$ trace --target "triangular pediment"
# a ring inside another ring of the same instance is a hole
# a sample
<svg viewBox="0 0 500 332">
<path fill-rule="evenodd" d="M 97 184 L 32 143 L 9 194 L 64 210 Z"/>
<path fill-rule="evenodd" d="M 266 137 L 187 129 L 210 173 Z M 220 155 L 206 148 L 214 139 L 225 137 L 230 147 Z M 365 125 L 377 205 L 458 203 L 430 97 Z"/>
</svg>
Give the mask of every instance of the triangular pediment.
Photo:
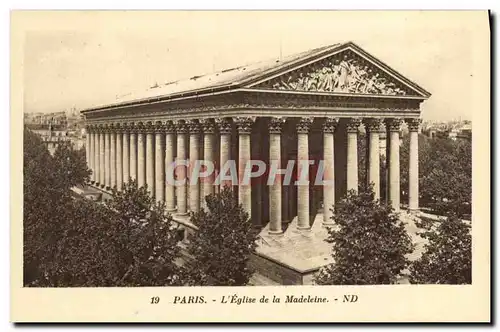
<svg viewBox="0 0 500 332">
<path fill-rule="evenodd" d="M 413 96 L 428 98 L 431 94 L 364 51 L 354 44 L 350 43 L 347 46 L 330 52 L 310 61 L 306 59 L 302 63 L 292 66 L 248 86 L 249 88 L 304 92 L 333 93 L 340 93 L 374 95 Z"/>
</svg>

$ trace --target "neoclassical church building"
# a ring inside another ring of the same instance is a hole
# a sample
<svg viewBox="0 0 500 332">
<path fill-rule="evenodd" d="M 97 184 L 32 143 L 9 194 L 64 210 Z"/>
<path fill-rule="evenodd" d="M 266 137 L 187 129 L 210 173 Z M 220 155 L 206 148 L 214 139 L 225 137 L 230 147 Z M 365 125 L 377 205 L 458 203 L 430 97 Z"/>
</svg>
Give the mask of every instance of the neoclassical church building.
<svg viewBox="0 0 500 332">
<path fill-rule="evenodd" d="M 91 185 L 107 193 L 115 185 L 119 190 L 129 178 L 136 179 L 139 185 L 147 184 L 152 196 L 164 202 L 176 221 L 192 235 L 197 228 L 189 222 L 188 213 L 198 211 L 203 205 L 205 196 L 218 191 L 225 183 L 214 185 L 213 176 L 206 181 L 176 186 L 166 179 L 166 168 L 176 160 L 203 160 L 214 162 L 217 170 L 229 160 L 234 160 L 239 174 L 243 174 L 247 160 L 263 160 L 268 166 L 272 161 L 286 169 L 289 160 L 314 160 L 310 170 L 311 180 L 308 184 L 282 183 L 280 176 L 268 186 L 264 175 L 246 184 L 233 183 L 235 196 L 251 217 L 251 222 L 261 230 L 260 243 L 255 264 L 270 272 L 267 278 L 282 284 L 310 283 L 310 274 L 329 262 L 329 248 L 325 246 L 326 228 L 334 224 L 330 207 L 350 189 L 358 190 L 358 177 L 358 134 L 361 128 L 367 133 L 366 181 L 373 183 L 376 197 L 387 199 L 396 211 L 400 211 L 400 190 L 407 190 L 409 198 L 408 211 L 418 211 L 418 133 L 420 121 L 420 105 L 431 94 L 352 42 L 318 48 L 277 60 L 262 62 L 153 86 L 145 91 L 127 95 L 112 103 L 82 111 L 87 123 L 87 162 L 92 171 Z M 410 137 L 409 188 L 400 188 L 400 130 L 403 123 L 407 125 Z M 321 159 L 324 163 L 324 176 L 331 184 L 318 186 L 314 184 L 313 169 Z M 380 174 L 380 137 L 383 133 L 386 138 L 386 174 Z M 190 168 L 177 167 L 177 176 L 190 176 Z M 381 178 L 387 179 L 386 191 L 381 193 Z"/>
</svg>

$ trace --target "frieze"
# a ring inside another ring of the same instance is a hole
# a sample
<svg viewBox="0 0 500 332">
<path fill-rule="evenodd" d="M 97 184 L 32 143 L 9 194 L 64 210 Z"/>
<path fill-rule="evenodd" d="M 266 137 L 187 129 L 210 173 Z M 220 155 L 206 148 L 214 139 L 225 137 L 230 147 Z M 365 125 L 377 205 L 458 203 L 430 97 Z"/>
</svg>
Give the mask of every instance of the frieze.
<svg viewBox="0 0 500 332">
<path fill-rule="evenodd" d="M 260 88 L 295 91 L 320 92 L 347 93 L 368 94 L 399 95 L 403 96 L 410 95 L 412 91 L 363 58 L 351 52 L 346 51 L 332 56 L 316 63 L 312 64 L 273 79 L 256 86 Z"/>
</svg>

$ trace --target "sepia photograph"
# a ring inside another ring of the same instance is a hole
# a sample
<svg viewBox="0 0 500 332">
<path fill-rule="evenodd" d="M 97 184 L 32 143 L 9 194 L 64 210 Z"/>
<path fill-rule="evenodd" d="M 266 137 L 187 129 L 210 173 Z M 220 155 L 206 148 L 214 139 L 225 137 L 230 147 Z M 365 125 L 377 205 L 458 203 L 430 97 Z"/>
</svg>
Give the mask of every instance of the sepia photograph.
<svg viewBox="0 0 500 332">
<path fill-rule="evenodd" d="M 11 13 L 13 51 L 18 59 L 12 63 L 20 93 L 10 116 L 19 118 L 15 143 L 23 155 L 17 158 L 19 220 L 12 220 L 19 232 L 14 241 L 19 293 L 62 294 L 76 289 L 81 296 L 95 292 L 144 292 L 141 306 L 199 310 L 208 307 L 217 311 L 246 306 L 246 321 L 273 321 L 259 312 L 252 316 L 252 305 L 296 309 L 287 315 L 325 305 L 323 319 L 298 314 L 297 319 L 324 321 L 332 305 L 355 310 L 357 305 L 378 306 L 363 291 L 376 291 L 379 301 L 383 293 L 434 298 L 443 289 L 458 296 L 461 290 L 478 295 L 456 305 L 481 301 L 476 317 L 489 320 L 489 214 L 489 16 L 487 12 L 437 12 L 247 11 L 234 12 L 174 11 L 57 11 L 16 11 Z M 225 314 L 215 313 L 208 319 L 199 312 L 191 318 L 155 316 L 154 321 L 220 321 Z M 397 319 L 427 318 L 406 312 Z M 486 185 L 476 196 L 473 186 Z M 57 313 L 44 316 L 57 321 Z"/>
</svg>

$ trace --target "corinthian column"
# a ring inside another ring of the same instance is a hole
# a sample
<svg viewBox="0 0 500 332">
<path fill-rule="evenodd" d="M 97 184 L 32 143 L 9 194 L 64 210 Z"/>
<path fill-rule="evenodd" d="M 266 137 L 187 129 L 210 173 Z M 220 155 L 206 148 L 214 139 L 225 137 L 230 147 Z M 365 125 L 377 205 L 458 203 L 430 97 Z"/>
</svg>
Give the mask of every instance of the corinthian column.
<svg viewBox="0 0 500 332">
<path fill-rule="evenodd" d="M 251 159 L 251 136 L 252 126 L 255 120 L 254 118 L 246 117 L 239 117 L 235 119 L 239 136 L 239 149 L 238 178 L 238 202 L 248 214 L 250 219 L 252 215 L 251 206 L 252 208 L 251 178 L 244 179 L 244 175 L 247 165 Z"/>
<path fill-rule="evenodd" d="M 130 135 L 130 127 L 126 124 L 122 127 L 123 137 L 123 148 L 122 152 L 123 182 L 124 184 L 129 182 L 130 174 L 130 139 L 129 141 Z"/>
<path fill-rule="evenodd" d="M 143 187 L 146 183 L 146 149 L 145 144 L 146 146 L 145 137 L 145 128 L 143 124 L 139 122 L 138 126 L 137 141 L 137 170 L 138 188 Z"/>
<path fill-rule="evenodd" d="M 85 143 L 86 158 L 87 168 L 92 169 L 91 160 L 91 139 L 91 135 L 90 130 L 91 132 L 91 126 L 87 125 L 86 126 L 86 145 Z"/>
<path fill-rule="evenodd" d="M 137 124 L 131 124 L 130 131 L 130 152 L 129 150 L 130 158 L 130 175 L 131 179 L 137 181 L 137 175 L 138 177 L 137 170 L 137 139 L 138 129 Z"/>
<path fill-rule="evenodd" d="M 283 234 L 282 225 L 282 200 L 281 202 L 282 191 L 281 184 L 282 186 L 281 176 L 278 174 L 269 189 L 269 234 Z M 275 164 L 275 168 L 281 169 L 281 134 L 283 125 L 285 122 L 285 118 L 276 118 L 274 117 L 270 119 L 269 126 L 269 158 L 270 164 Z"/>
<path fill-rule="evenodd" d="M 109 169 L 110 167 L 110 188 L 114 188 L 116 185 L 116 177 L 117 179 L 116 172 L 117 161 L 116 150 L 116 126 L 111 124 L 110 129 L 110 164 Z"/>
<path fill-rule="evenodd" d="M 104 136 L 103 129 L 100 125 L 97 129 L 96 150 L 95 148 L 96 154 L 96 180 L 95 178 L 96 183 L 100 185 L 101 187 L 104 183 Z"/>
<path fill-rule="evenodd" d="M 111 129 L 109 125 L 106 127 L 104 145 L 105 145 L 104 149 L 105 149 L 104 161 L 105 165 L 105 188 L 110 190 L 111 186 L 111 177 L 110 156 L 110 133 Z"/>
<path fill-rule="evenodd" d="M 230 159 L 231 139 L 232 125 L 229 118 L 218 118 L 217 123 L 219 128 L 220 138 L 220 168 L 221 174 L 226 164 Z M 230 187 L 232 186 L 231 181 L 221 181 L 220 185 L 221 189 L 225 186 Z"/>
<path fill-rule="evenodd" d="M 203 139 L 204 146 L 204 150 L 203 152 L 205 163 L 214 165 L 215 129 L 215 125 L 212 119 L 205 119 L 201 121 L 204 134 L 204 141 Z M 214 172 L 210 172 L 209 176 L 205 177 L 202 182 L 203 186 L 202 193 L 202 203 L 205 207 L 205 197 L 210 195 L 214 193 Z"/>
<path fill-rule="evenodd" d="M 190 161 L 189 165 L 189 181 L 190 179 L 189 188 L 189 207 L 190 211 L 194 212 L 198 212 L 200 207 L 200 202 L 199 179 L 194 179 L 193 173 L 195 164 L 199 159 L 199 151 L 200 147 L 199 143 L 200 137 L 200 123 L 196 120 L 190 120 L 188 123 L 188 127 L 190 135 L 189 144 L 189 157 Z"/>
<path fill-rule="evenodd" d="M 410 136 L 409 159 L 409 211 L 418 211 L 419 207 L 419 171 L 418 134 L 420 122 L 420 119 L 416 118 L 408 119 L 407 122 L 409 128 Z"/>
<path fill-rule="evenodd" d="M 365 126 L 368 137 L 368 142 L 367 146 L 368 152 L 368 158 L 366 166 L 367 182 L 368 185 L 373 183 L 374 199 L 376 200 L 380 199 L 380 132 L 381 120 L 377 118 L 369 118 L 364 120 Z"/>
<path fill-rule="evenodd" d="M 186 175 L 187 173 L 185 165 L 179 165 L 179 163 L 186 162 L 186 145 L 187 127 L 185 121 L 181 120 L 176 123 L 177 139 L 177 161 L 178 165 L 176 168 L 176 180 L 184 183 L 177 185 L 177 210 L 178 214 L 182 215 L 186 215 L 188 213 L 187 208 L 187 185 L 186 181 L 187 179 Z"/>
<path fill-rule="evenodd" d="M 155 193 L 155 173 L 154 175 L 155 167 L 154 144 L 154 129 L 155 131 L 154 125 L 150 122 L 147 123 L 145 134 L 146 136 L 146 151 L 145 155 L 146 159 L 145 158 L 146 168 L 146 183 L 151 197 L 154 197 Z"/>
<path fill-rule="evenodd" d="M 400 208 L 400 171 L 399 148 L 399 132 L 402 121 L 396 118 L 386 119 L 386 127 L 388 132 L 387 136 L 390 142 L 386 143 L 390 146 L 388 158 L 389 169 L 388 170 L 389 177 L 387 185 L 389 189 L 389 201 L 396 212 L 399 212 Z"/>
<path fill-rule="evenodd" d="M 123 140 L 122 142 L 123 134 L 122 136 L 123 128 L 121 124 L 116 126 L 116 182 L 117 190 L 121 192 L 123 185 L 123 155 L 122 157 L 123 149 Z"/>
<path fill-rule="evenodd" d="M 166 179 L 165 193 L 166 201 L 166 210 L 171 212 L 175 210 L 175 205 L 176 201 L 175 196 L 175 188 L 174 183 L 170 180 L 175 179 L 173 172 L 175 171 L 173 167 L 174 160 L 175 138 L 175 127 L 172 121 L 167 121 L 165 125 L 165 159 L 166 167 L 167 171 L 172 173 L 166 175 L 165 179 Z"/>
<path fill-rule="evenodd" d="M 94 125 L 93 130 L 93 138 L 94 136 L 93 143 L 93 176 L 94 184 L 98 184 L 100 179 L 99 178 L 99 154 L 100 156 L 99 147 L 99 138 L 98 127 Z"/>
<path fill-rule="evenodd" d="M 338 119 L 327 117 L 323 125 L 323 148 L 324 170 L 324 179 L 325 183 L 323 185 L 323 226 L 328 227 L 334 225 L 332 208 L 333 209 L 335 202 L 335 187 L 334 183 L 335 179 L 334 158 L 334 133 L 338 123 Z"/>
<path fill-rule="evenodd" d="M 309 201 L 309 151 L 308 136 L 313 120 L 312 118 L 305 117 L 300 119 L 297 125 L 297 134 L 298 146 L 297 155 L 298 163 L 297 168 L 298 172 L 297 193 L 297 215 L 298 219 L 297 228 L 299 229 L 306 230 L 310 229 L 310 223 L 309 216 L 310 212 Z"/>
<path fill-rule="evenodd" d="M 95 175 L 94 156 L 94 130 L 93 126 L 88 126 L 87 136 L 88 134 L 89 136 L 89 145 L 90 143 L 89 150 L 89 156 L 90 164 L 89 168 L 92 172 L 90 178 L 91 183 L 92 183 L 96 180 L 94 179 Z"/>
<path fill-rule="evenodd" d="M 361 120 L 357 118 L 350 118 L 347 124 L 347 190 L 355 190 L 357 193 L 358 187 L 358 157 L 357 144 L 358 128 L 361 122 Z"/>
<path fill-rule="evenodd" d="M 163 124 L 158 120 L 155 125 L 155 189 L 155 197 L 158 202 L 161 202 L 165 201 L 165 136 L 164 132 L 165 132 Z"/>
</svg>

